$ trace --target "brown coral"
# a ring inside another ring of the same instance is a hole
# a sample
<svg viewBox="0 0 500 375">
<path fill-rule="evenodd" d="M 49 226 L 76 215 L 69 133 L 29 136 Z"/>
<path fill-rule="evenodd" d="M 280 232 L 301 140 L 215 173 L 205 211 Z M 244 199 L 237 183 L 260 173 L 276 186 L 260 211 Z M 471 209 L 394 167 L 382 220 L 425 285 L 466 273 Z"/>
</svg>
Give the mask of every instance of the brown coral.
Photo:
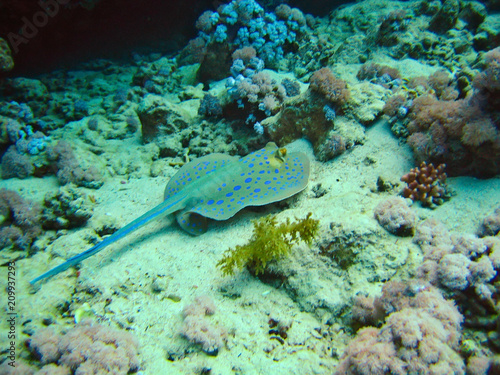
<svg viewBox="0 0 500 375">
<path fill-rule="evenodd" d="M 310 86 L 311 90 L 324 96 L 331 102 L 341 107 L 346 104 L 349 99 L 350 95 L 346 82 L 340 79 L 335 77 L 330 69 L 325 67 L 316 71 L 312 76 L 310 80 Z"/>
<path fill-rule="evenodd" d="M 444 172 L 446 165 L 441 163 L 437 168 L 431 163 L 427 165 L 425 162 L 422 162 L 420 167 L 412 168 L 410 172 L 401 177 L 401 181 L 406 182 L 407 184 L 402 193 L 405 198 L 409 198 L 413 200 L 422 202 L 422 205 L 433 208 L 437 205 L 441 204 L 450 197 L 449 191 L 445 183 L 447 175 Z"/>
</svg>

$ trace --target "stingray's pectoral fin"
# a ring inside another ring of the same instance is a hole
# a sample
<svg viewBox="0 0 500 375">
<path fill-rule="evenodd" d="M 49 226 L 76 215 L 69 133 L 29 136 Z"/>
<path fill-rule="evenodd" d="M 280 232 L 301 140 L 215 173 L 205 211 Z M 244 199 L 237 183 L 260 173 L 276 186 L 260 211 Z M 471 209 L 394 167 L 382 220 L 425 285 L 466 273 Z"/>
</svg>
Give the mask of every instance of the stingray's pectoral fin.
<svg viewBox="0 0 500 375">
<path fill-rule="evenodd" d="M 177 221 L 181 228 L 187 232 L 192 235 L 201 235 L 207 231 L 207 219 L 199 214 L 186 211 L 177 214 L 176 217 Z"/>
</svg>

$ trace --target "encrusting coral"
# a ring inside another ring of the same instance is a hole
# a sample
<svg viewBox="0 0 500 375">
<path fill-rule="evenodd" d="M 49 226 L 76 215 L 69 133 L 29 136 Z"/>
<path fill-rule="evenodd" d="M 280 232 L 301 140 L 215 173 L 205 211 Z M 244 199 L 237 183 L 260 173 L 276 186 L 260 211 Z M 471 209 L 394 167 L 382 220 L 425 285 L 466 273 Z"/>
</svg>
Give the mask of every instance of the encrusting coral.
<svg viewBox="0 0 500 375">
<path fill-rule="evenodd" d="M 411 168 L 410 172 L 401 177 L 401 181 L 406 182 L 407 186 L 404 188 L 402 193 L 405 198 L 409 198 L 414 201 L 420 201 L 423 206 L 433 208 L 437 205 L 440 205 L 450 198 L 450 192 L 445 183 L 447 175 L 444 171 L 446 165 L 442 164 L 435 168 L 432 163 L 428 164 L 422 162 L 420 167 Z"/>
<path fill-rule="evenodd" d="M 233 274 L 235 268 L 240 269 L 246 266 L 250 268 L 255 274 L 263 273 L 266 269 L 266 265 L 271 261 L 289 254 L 293 244 L 298 244 L 301 240 L 310 245 L 319 230 L 319 221 L 311 218 L 312 214 L 308 213 L 304 219 L 292 222 L 287 218 L 286 223 L 277 224 L 277 220 L 275 216 L 268 216 L 254 222 L 254 229 L 253 234 L 249 242 L 242 246 L 238 245 L 235 249 L 230 249 L 225 252 L 224 256 L 217 264 L 224 274 Z"/>
</svg>

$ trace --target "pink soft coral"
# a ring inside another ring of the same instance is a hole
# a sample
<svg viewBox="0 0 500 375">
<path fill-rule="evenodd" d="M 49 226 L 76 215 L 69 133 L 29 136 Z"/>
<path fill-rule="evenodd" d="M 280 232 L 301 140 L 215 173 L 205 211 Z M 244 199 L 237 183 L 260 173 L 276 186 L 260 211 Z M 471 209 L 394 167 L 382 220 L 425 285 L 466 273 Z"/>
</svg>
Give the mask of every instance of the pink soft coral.
<svg viewBox="0 0 500 375">
<path fill-rule="evenodd" d="M 193 343 L 200 344 L 202 348 L 207 354 L 215 356 L 217 355 L 219 350 L 222 346 L 226 338 L 226 332 L 224 328 L 216 326 L 206 319 L 206 315 L 212 315 L 215 311 L 215 305 L 210 297 L 206 296 L 200 296 L 195 299 L 194 303 L 186 306 L 183 311 L 184 319 L 181 334 Z"/>
<path fill-rule="evenodd" d="M 46 328 L 39 331 L 29 340 L 29 348 L 40 360 L 42 364 L 57 363 L 58 367 L 75 369 L 78 374 L 125 374 L 138 369 L 139 365 L 137 350 L 138 344 L 134 336 L 127 332 L 96 324 L 89 320 L 84 320 L 65 334 L 60 336 L 51 328 Z"/>
</svg>

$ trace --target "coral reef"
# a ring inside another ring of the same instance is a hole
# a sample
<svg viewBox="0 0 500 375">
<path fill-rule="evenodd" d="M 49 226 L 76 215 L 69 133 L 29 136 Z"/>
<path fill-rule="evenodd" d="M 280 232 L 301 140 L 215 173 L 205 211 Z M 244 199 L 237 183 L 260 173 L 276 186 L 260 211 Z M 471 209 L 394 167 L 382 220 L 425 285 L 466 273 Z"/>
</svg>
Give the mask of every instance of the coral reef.
<svg viewBox="0 0 500 375">
<path fill-rule="evenodd" d="M 424 161 L 419 167 L 412 168 L 410 172 L 401 177 L 401 181 L 405 182 L 407 185 L 403 190 L 402 194 L 405 198 L 409 198 L 414 201 L 420 201 L 424 207 L 434 208 L 450 198 L 450 192 L 445 183 L 447 175 L 443 170 L 447 167 L 443 164 L 441 164 L 436 168 L 432 163 L 427 165 Z"/>
<path fill-rule="evenodd" d="M 482 221 L 480 227 L 477 234 L 481 237 L 490 236 L 496 236 L 500 231 L 500 207 L 497 207 L 492 214 L 485 217 Z"/>
<path fill-rule="evenodd" d="M 42 208 L 38 203 L 23 199 L 17 192 L 3 188 L 0 191 L 0 215 L 1 219 L 0 234 L 0 248 L 4 248 L 11 245 L 23 250 L 27 250 L 36 238 L 42 234 Z"/>
<path fill-rule="evenodd" d="M 198 116 L 213 117 L 220 117 L 222 114 L 222 108 L 218 98 L 207 93 L 203 98 L 200 104 L 198 111 Z"/>
<path fill-rule="evenodd" d="M 76 157 L 69 143 L 65 141 L 60 141 L 55 145 L 47 150 L 47 159 L 52 162 L 55 170 L 56 176 L 62 185 L 73 183 L 79 186 L 96 189 L 102 186 L 103 182 L 101 174 L 97 168 L 92 165 L 86 168 L 83 168 Z"/>
<path fill-rule="evenodd" d="M 341 108 L 346 105 L 349 99 L 350 95 L 346 82 L 334 76 L 330 68 L 322 68 L 315 72 L 310 79 L 310 88 L 312 92 L 315 92 L 323 96 L 332 104 L 337 108 Z"/>
<path fill-rule="evenodd" d="M 28 177 L 34 174 L 35 168 L 29 156 L 22 154 L 18 152 L 15 146 L 11 146 L 4 154 L 1 159 L 1 174 L 3 179 L 14 178 L 18 178 L 23 179 Z"/>
<path fill-rule="evenodd" d="M 374 215 L 379 224 L 390 233 L 400 236 L 412 236 L 416 226 L 416 216 L 407 204 L 405 200 L 399 197 L 395 197 L 386 200 L 379 203 L 374 211 Z"/>
<path fill-rule="evenodd" d="M 263 273 L 268 263 L 285 256 L 290 252 L 293 245 L 303 241 L 310 245 L 319 230 L 319 221 L 311 218 L 312 214 L 310 213 L 303 219 L 291 223 L 287 217 L 286 222 L 278 224 L 275 216 L 268 216 L 254 222 L 254 230 L 251 238 L 248 244 L 227 250 L 222 258 L 217 265 L 224 274 L 233 274 L 235 269 L 240 269 L 247 267 L 256 274 Z"/>
<path fill-rule="evenodd" d="M 8 43 L 2 38 L 0 38 L 0 71 L 4 72 L 12 70 L 14 66 L 14 62 Z"/>
<path fill-rule="evenodd" d="M 465 364 L 459 353 L 462 317 L 454 303 L 445 299 L 437 288 L 418 282 L 403 283 L 390 281 L 384 285 L 382 295 L 370 301 L 363 297 L 358 299 L 352 313 L 359 321 L 374 322 L 385 316 L 385 323 L 379 328 L 369 327 L 359 330 L 357 336 L 348 346 L 335 373 L 339 374 L 397 374 L 420 373 L 428 371 L 432 373 L 465 373 Z"/>
<path fill-rule="evenodd" d="M 31 351 L 40 361 L 41 365 L 50 365 L 51 367 L 44 366 L 41 370 L 52 368 L 55 374 L 56 368 L 71 369 L 76 373 L 111 374 L 127 374 L 131 371 L 137 371 L 139 367 L 138 353 L 138 342 L 131 333 L 98 324 L 86 319 L 62 335 L 57 334 L 51 327 L 40 329 L 28 340 L 28 346 Z"/>
<path fill-rule="evenodd" d="M 87 196 L 83 194 L 71 183 L 62 187 L 55 193 L 47 193 L 44 199 L 43 220 L 43 228 L 50 229 L 56 230 L 73 228 L 85 225 L 92 215 L 92 208 Z"/>
<path fill-rule="evenodd" d="M 193 343 L 201 345 L 203 351 L 212 356 L 216 356 L 223 345 L 227 335 L 226 330 L 219 326 L 214 326 L 205 316 L 214 314 L 216 310 L 215 305 L 211 298 L 207 296 L 198 296 L 192 304 L 185 306 L 183 310 L 184 322 L 180 333 Z"/>
</svg>

